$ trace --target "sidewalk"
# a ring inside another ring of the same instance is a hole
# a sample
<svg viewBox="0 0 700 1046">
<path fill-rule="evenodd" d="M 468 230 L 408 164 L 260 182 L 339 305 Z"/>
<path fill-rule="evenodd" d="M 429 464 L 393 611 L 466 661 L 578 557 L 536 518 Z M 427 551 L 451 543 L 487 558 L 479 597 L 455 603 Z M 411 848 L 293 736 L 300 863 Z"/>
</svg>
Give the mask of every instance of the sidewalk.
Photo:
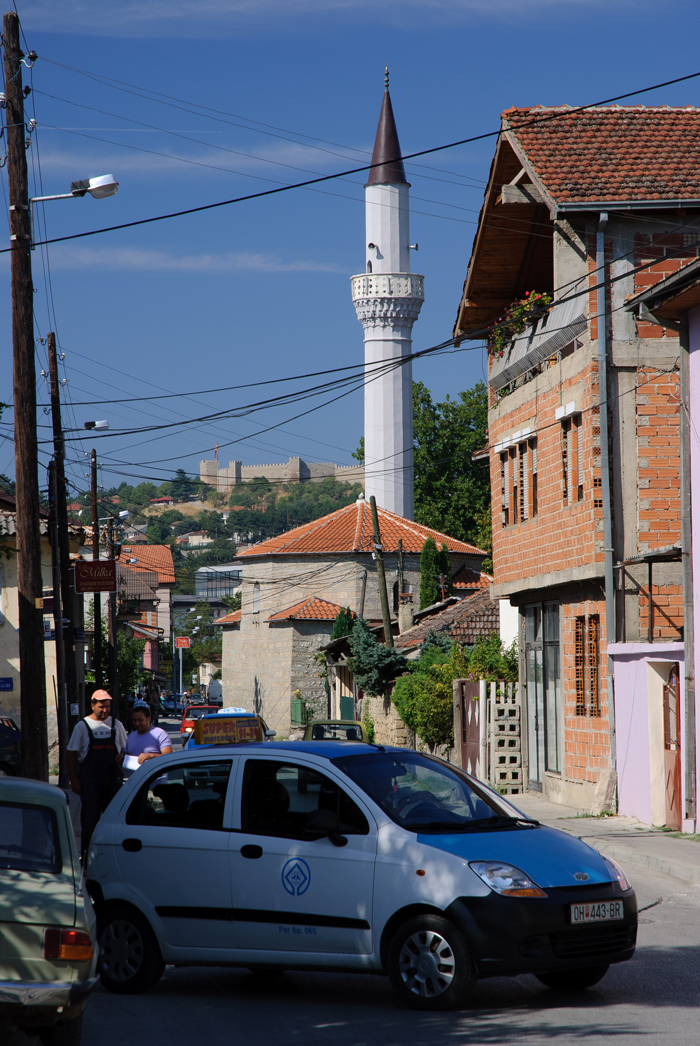
<svg viewBox="0 0 700 1046">
<path fill-rule="evenodd" d="M 668 833 L 644 824 L 631 817 L 600 817 L 582 816 L 583 812 L 548 801 L 535 791 L 509 797 L 520 810 L 542 823 L 574 834 L 598 850 L 616 859 L 629 869 L 635 866 L 659 871 L 689 884 L 700 884 L 700 843 L 694 837 L 674 838 Z"/>
</svg>

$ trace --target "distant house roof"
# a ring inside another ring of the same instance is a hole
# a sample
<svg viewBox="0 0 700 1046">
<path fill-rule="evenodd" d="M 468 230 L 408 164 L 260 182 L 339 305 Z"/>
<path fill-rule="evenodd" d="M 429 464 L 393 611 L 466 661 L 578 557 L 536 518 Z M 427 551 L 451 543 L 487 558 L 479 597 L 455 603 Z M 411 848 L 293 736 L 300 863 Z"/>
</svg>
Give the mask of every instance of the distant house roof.
<svg viewBox="0 0 700 1046">
<path fill-rule="evenodd" d="M 241 610 L 239 609 L 227 614 L 213 621 L 213 624 L 219 625 L 234 624 L 241 621 Z"/>
<path fill-rule="evenodd" d="M 134 571 L 156 571 L 161 585 L 175 584 L 175 573 L 171 549 L 167 546 L 158 544 L 140 545 L 127 552 L 123 546 L 118 560 Z"/>
<path fill-rule="evenodd" d="M 169 504 L 174 503 L 174 499 L 171 497 L 162 497 L 158 498 L 149 499 L 151 504 L 158 504 L 167 503 Z"/>
<path fill-rule="evenodd" d="M 370 552 L 374 551 L 373 530 L 369 503 L 361 499 L 354 503 L 312 522 L 262 542 L 238 553 L 240 559 L 274 555 L 299 555 L 327 553 Z M 382 545 L 385 551 L 395 552 L 401 538 L 404 553 L 420 553 L 427 538 L 433 538 L 438 545 L 445 543 L 449 551 L 474 555 L 486 555 L 483 551 L 470 544 L 455 539 L 378 507 Z"/>
<path fill-rule="evenodd" d="M 67 510 L 75 512 L 81 511 L 87 507 L 80 503 L 72 503 L 67 506 Z"/>
<path fill-rule="evenodd" d="M 335 604 L 317 597 L 311 597 L 295 605 L 270 616 L 266 621 L 299 620 L 319 620 L 334 621 L 343 608 Z"/>
<path fill-rule="evenodd" d="M 474 570 L 466 566 L 461 566 L 452 579 L 453 588 L 457 594 L 461 595 L 481 590 L 490 591 L 490 586 L 493 582 L 493 577 L 485 573 Z"/>
<path fill-rule="evenodd" d="M 478 638 L 490 636 L 494 632 L 499 632 L 499 604 L 492 600 L 487 591 L 482 591 L 467 597 L 426 618 L 405 632 L 394 637 L 394 646 L 407 652 L 422 645 L 428 637 L 429 632 L 444 633 L 463 644 L 472 645 Z"/>
</svg>

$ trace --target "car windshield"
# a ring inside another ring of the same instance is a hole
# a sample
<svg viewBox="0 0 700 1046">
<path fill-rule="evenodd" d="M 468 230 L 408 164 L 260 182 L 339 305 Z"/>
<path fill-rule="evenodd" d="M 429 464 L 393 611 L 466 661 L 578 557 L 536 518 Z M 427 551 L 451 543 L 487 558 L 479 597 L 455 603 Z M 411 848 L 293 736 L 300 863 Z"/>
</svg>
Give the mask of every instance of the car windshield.
<svg viewBox="0 0 700 1046">
<path fill-rule="evenodd" d="M 26 871 L 55 872 L 60 871 L 60 860 L 55 819 L 52 811 L 46 808 L 22 804 L 0 803 L 0 869 L 13 869 Z"/>
<path fill-rule="evenodd" d="M 527 820 L 513 806 L 486 791 L 474 787 L 467 776 L 441 760 L 412 751 L 398 753 L 378 751 L 370 754 L 344 756 L 334 759 L 333 763 L 370 796 L 392 820 L 408 830 L 423 831 L 458 831 L 476 829 L 507 827 Z"/>
<path fill-rule="evenodd" d="M 210 715 L 215 713 L 219 710 L 214 707 L 202 706 L 201 707 L 189 708 L 185 714 L 185 719 L 199 719 L 206 715 Z"/>
</svg>

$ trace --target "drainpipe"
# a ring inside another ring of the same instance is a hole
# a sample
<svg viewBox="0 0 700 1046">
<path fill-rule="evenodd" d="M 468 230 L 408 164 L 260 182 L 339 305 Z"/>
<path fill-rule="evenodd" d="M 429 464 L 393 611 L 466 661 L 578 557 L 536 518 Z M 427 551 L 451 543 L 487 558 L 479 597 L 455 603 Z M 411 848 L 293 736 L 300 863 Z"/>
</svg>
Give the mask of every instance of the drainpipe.
<svg viewBox="0 0 700 1046">
<path fill-rule="evenodd" d="M 596 241 L 597 305 L 598 359 L 600 450 L 600 464 L 603 511 L 604 565 L 606 620 L 606 646 L 615 642 L 616 636 L 614 576 L 613 561 L 612 514 L 609 456 L 608 401 L 608 350 L 607 346 L 608 330 L 606 271 L 605 264 L 605 231 L 608 220 L 608 213 L 600 213 Z M 607 655 L 606 675 L 610 737 L 611 770 L 616 772 L 616 750 L 614 688 L 612 659 Z"/>
<path fill-rule="evenodd" d="M 694 602 L 692 544 L 691 487 L 690 388 L 689 361 L 689 329 L 686 322 L 679 324 L 680 359 L 680 389 L 681 397 L 680 420 L 681 448 L 681 534 L 683 575 L 685 674 L 685 820 L 696 821 L 696 736 L 695 713 L 694 646 Z"/>
</svg>

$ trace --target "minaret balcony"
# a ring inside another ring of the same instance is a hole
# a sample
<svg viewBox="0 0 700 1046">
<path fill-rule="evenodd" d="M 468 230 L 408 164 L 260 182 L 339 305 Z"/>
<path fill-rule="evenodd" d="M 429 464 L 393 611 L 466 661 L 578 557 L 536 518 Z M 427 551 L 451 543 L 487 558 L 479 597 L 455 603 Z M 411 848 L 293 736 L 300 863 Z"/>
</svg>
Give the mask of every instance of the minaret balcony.
<svg viewBox="0 0 700 1046">
<path fill-rule="evenodd" d="M 422 302 L 424 298 L 424 276 L 412 273 L 378 273 L 376 274 L 362 274 L 351 277 L 352 295 L 353 303 L 365 299 L 388 298 L 395 298 L 414 299 Z"/>
</svg>

